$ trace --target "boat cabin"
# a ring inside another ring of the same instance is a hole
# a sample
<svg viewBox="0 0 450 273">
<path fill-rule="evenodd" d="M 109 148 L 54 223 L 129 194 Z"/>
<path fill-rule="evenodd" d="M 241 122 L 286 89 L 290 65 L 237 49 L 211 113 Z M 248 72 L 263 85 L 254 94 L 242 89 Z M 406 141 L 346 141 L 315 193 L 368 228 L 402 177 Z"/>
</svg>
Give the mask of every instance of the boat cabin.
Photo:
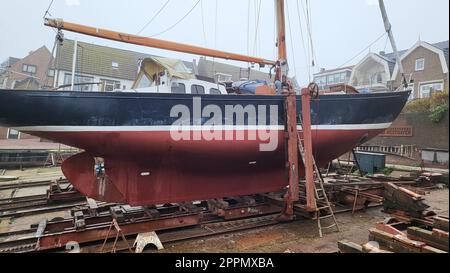
<svg viewBox="0 0 450 273">
<path fill-rule="evenodd" d="M 158 57 L 149 57 L 151 58 L 146 58 L 141 62 L 138 75 L 132 87 L 128 92 L 168 93 L 181 94 L 207 94 L 216 95 L 227 94 L 225 86 L 215 83 L 199 80 L 196 77 L 184 64 L 181 60 Z"/>
</svg>

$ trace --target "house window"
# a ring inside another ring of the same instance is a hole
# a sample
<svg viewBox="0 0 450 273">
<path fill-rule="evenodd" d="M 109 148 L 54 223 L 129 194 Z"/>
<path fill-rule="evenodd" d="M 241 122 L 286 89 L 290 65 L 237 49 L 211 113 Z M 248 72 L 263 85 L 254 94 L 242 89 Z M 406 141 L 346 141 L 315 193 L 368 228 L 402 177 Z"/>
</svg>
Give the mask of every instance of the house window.
<svg viewBox="0 0 450 273">
<path fill-rule="evenodd" d="M 415 62 L 415 71 L 420 71 L 424 70 L 425 63 L 425 59 L 424 58 L 420 58 L 419 60 L 418 58 Z"/>
<path fill-rule="evenodd" d="M 22 72 L 28 73 L 32 75 L 36 74 L 37 68 L 35 65 L 23 64 L 22 68 Z"/>
<path fill-rule="evenodd" d="M 203 86 L 197 85 L 192 85 L 191 88 L 191 94 L 205 94 L 205 88 Z"/>
<path fill-rule="evenodd" d="M 380 84 L 383 82 L 383 78 L 381 73 L 378 73 L 376 77 L 376 81 L 379 85 Z"/>
<path fill-rule="evenodd" d="M 75 78 L 74 83 L 77 84 L 82 84 L 80 85 L 75 85 L 73 91 L 84 91 L 82 92 L 92 91 L 93 85 L 88 83 L 93 83 L 95 78 L 87 76 L 75 75 Z M 66 73 L 64 79 L 64 85 L 70 85 L 71 83 L 72 75 Z"/>
<path fill-rule="evenodd" d="M 210 90 L 210 94 L 219 95 L 221 94 L 220 90 L 215 88 L 211 88 Z"/>
<path fill-rule="evenodd" d="M 172 85 L 171 89 L 172 93 L 179 94 L 184 94 L 186 93 L 186 89 L 184 84 L 180 83 L 172 83 Z"/>
<path fill-rule="evenodd" d="M 48 76 L 50 77 L 54 77 L 55 75 L 55 70 L 53 69 L 49 69 L 48 72 Z"/>
<path fill-rule="evenodd" d="M 119 64 L 118 63 L 113 61 L 112 64 L 112 68 L 114 69 L 118 69 L 119 68 Z"/>
<path fill-rule="evenodd" d="M 443 90 L 443 82 L 434 82 L 436 83 L 421 84 L 420 87 L 420 98 L 427 98 L 431 96 L 434 92 L 438 92 Z"/>
<path fill-rule="evenodd" d="M 340 83 L 346 83 L 347 79 L 346 78 L 346 73 L 341 73 L 340 76 Z"/>
<path fill-rule="evenodd" d="M 102 85 L 102 90 L 100 91 L 106 92 L 110 92 L 115 90 L 120 89 L 121 85 L 121 82 L 119 81 L 115 81 L 111 80 L 101 79 Z"/>
<path fill-rule="evenodd" d="M 16 140 L 20 138 L 20 132 L 19 132 L 16 130 L 12 129 L 8 129 L 7 135 L 7 139 L 9 139 Z"/>
<path fill-rule="evenodd" d="M 328 85 L 334 84 L 334 75 L 331 75 L 327 77 L 327 81 Z"/>
<path fill-rule="evenodd" d="M 326 77 L 322 76 L 318 77 L 315 80 L 315 81 L 319 86 L 320 87 L 322 88 L 326 86 Z"/>
</svg>

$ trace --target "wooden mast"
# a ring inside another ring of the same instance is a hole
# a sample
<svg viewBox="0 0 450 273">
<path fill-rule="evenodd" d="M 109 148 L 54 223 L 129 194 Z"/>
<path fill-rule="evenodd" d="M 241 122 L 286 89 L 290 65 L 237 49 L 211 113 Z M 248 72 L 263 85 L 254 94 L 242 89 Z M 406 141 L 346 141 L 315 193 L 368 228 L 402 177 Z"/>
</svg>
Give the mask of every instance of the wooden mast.
<svg viewBox="0 0 450 273">
<path fill-rule="evenodd" d="M 277 63 L 271 60 L 232 53 L 211 49 L 179 43 L 140 36 L 103 29 L 63 21 L 62 19 L 50 19 L 46 18 L 44 25 L 62 30 L 66 30 L 78 33 L 111 40 L 133 44 L 150 47 L 174 51 L 193 54 L 197 55 L 213 57 L 260 64 L 260 66 L 269 65 L 273 66 Z"/>
<path fill-rule="evenodd" d="M 288 71 L 287 57 L 286 34 L 285 21 L 284 0 L 275 0 L 276 19 L 277 25 L 277 38 L 278 56 L 278 60 L 277 75 L 279 80 L 283 80 L 283 75 L 287 77 Z"/>
</svg>

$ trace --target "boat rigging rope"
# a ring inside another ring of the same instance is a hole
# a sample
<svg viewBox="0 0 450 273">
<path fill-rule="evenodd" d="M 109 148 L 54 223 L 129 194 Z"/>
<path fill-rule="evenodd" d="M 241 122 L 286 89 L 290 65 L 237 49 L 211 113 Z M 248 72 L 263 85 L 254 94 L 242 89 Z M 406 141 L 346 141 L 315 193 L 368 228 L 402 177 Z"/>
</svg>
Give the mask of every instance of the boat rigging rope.
<svg viewBox="0 0 450 273">
<path fill-rule="evenodd" d="M 215 14 L 214 31 L 214 48 L 217 48 L 217 38 L 218 20 L 218 0 L 216 0 L 215 3 Z M 212 67 L 213 77 L 215 77 L 215 59 L 213 56 L 213 65 Z"/>
<path fill-rule="evenodd" d="M 247 15 L 247 55 L 250 55 L 250 14 L 251 0 L 248 0 Z"/>
<path fill-rule="evenodd" d="M 303 7 L 303 4 L 302 6 L 304 14 L 306 18 L 306 23 L 308 38 L 310 52 L 307 53 L 310 54 L 310 59 L 309 57 L 311 67 L 314 67 L 315 65 L 315 54 L 313 40 L 312 36 L 312 32 L 311 15 L 310 17 L 311 12 L 311 8 L 309 0 L 306 0 L 305 5 L 307 7 Z M 311 82 L 311 75 L 309 75 L 310 79 Z"/>
<path fill-rule="evenodd" d="M 296 67 L 295 55 L 295 51 L 293 41 L 292 29 L 291 25 L 290 14 L 289 10 L 290 11 L 288 4 L 289 1 L 286 1 L 286 5 L 287 15 L 289 30 L 290 39 L 292 54 L 294 70 L 294 75 L 296 78 L 297 74 Z"/>
<path fill-rule="evenodd" d="M 297 12 L 299 25 L 301 37 L 302 47 L 303 49 L 306 62 L 306 66 L 308 70 L 309 80 L 310 81 L 311 81 L 311 77 L 310 75 L 311 73 L 309 64 L 308 55 L 306 48 L 306 47 L 303 30 L 301 19 L 300 10 L 299 0 L 296 1 L 297 8 Z"/>
<path fill-rule="evenodd" d="M 165 3 L 157 12 L 141 29 L 137 34 L 138 35 L 142 33 L 156 18 L 164 9 L 168 4 L 169 4 L 170 0 L 167 0 Z"/>
<path fill-rule="evenodd" d="M 203 0 L 201 0 L 201 12 L 202 26 L 203 34 L 204 44 L 206 48 L 207 46 L 207 38 L 205 28 L 204 11 L 204 7 L 203 3 L 204 4 Z"/>
<path fill-rule="evenodd" d="M 259 1 L 259 3 L 257 9 L 254 11 L 257 12 L 256 21 L 255 29 L 254 46 L 253 55 L 257 56 L 257 51 L 258 41 L 257 43 L 258 38 L 260 17 L 261 9 L 261 5 L 262 1 L 260 0 Z M 256 1 L 255 4 L 256 6 Z"/>
<path fill-rule="evenodd" d="M 357 54 L 347 61 L 337 68 L 341 68 L 348 64 L 348 63 L 352 61 L 359 56 L 373 45 L 383 38 L 383 37 L 388 34 L 385 32 L 383 32 L 376 40 L 369 44 L 369 45 L 359 52 Z"/>
<path fill-rule="evenodd" d="M 314 68 L 316 60 L 316 59 L 314 47 L 312 31 L 312 27 L 311 12 L 311 6 L 309 0 L 306 0 L 307 10 L 307 21 L 309 37 L 311 46 L 312 61 L 312 65 Z"/>
<path fill-rule="evenodd" d="M 168 28 L 163 31 L 160 32 L 151 36 L 149 36 L 149 38 L 153 38 L 154 37 L 159 36 L 171 30 L 183 21 L 187 16 L 191 14 L 193 10 L 197 7 L 201 0 L 198 0 L 190 10 L 179 20 L 174 24 Z"/>
<path fill-rule="evenodd" d="M 47 14 L 51 16 L 52 16 L 50 12 L 49 11 L 51 8 L 53 4 L 54 0 L 51 0 L 51 1 L 47 9 L 44 14 L 43 19 L 45 19 L 47 15 Z"/>
<path fill-rule="evenodd" d="M 48 82 L 49 72 L 50 68 L 53 67 L 54 73 L 54 78 L 56 77 L 55 72 L 56 74 L 55 63 L 52 61 L 54 60 L 54 55 L 56 47 L 58 42 L 60 42 L 58 35 L 55 38 L 54 44 L 51 52 L 51 56 L 49 62 L 47 66 L 47 70 L 48 70 L 46 74 L 45 78 L 43 82 L 43 87 L 46 87 Z M 52 62 L 53 62 L 53 66 L 52 67 Z"/>
</svg>

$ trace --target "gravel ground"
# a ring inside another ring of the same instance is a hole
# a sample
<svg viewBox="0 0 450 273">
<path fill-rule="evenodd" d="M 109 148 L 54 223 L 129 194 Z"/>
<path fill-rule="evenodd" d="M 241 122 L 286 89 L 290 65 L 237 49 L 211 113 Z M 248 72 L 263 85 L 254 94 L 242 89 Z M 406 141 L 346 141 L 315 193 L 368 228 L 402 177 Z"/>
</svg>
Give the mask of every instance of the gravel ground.
<svg viewBox="0 0 450 273">
<path fill-rule="evenodd" d="M 317 231 L 317 222 L 309 220 L 300 220 L 295 222 L 242 232 L 199 240 L 194 240 L 172 244 L 167 244 L 162 252 L 182 252 L 199 253 L 210 252 L 217 253 L 230 252 L 253 253 L 281 253 L 285 252 L 300 253 L 313 253 L 332 252 L 337 251 L 337 241 L 345 239 L 350 240 L 356 243 L 365 243 L 368 241 L 369 229 L 374 227 L 376 223 L 384 220 L 388 215 L 383 213 L 381 208 L 376 208 L 361 212 L 357 212 L 352 217 L 351 213 L 347 213 L 336 215 L 341 231 L 339 232 L 329 232 L 325 234 L 323 238 L 319 237 Z M 441 215 L 448 215 L 449 207 L 449 189 L 433 191 L 426 195 L 426 199 L 432 210 Z"/>
</svg>

